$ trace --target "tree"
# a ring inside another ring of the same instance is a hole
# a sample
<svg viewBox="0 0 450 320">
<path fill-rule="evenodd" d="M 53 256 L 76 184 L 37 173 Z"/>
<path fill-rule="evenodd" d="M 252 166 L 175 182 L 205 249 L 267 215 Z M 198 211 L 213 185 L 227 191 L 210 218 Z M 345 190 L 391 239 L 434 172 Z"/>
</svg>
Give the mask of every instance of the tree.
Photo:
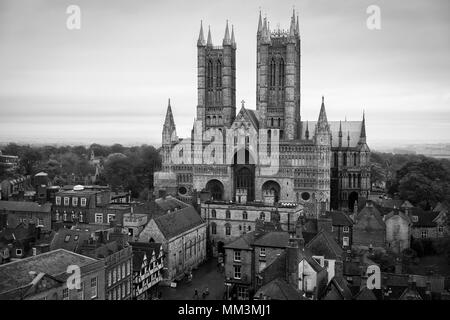
<svg viewBox="0 0 450 320">
<path fill-rule="evenodd" d="M 26 147 L 26 149 L 20 157 L 20 165 L 25 175 L 30 175 L 34 173 L 36 169 L 36 166 L 38 163 L 42 158 L 41 154 L 35 149 L 34 149 L 30 147 Z"/>
</svg>

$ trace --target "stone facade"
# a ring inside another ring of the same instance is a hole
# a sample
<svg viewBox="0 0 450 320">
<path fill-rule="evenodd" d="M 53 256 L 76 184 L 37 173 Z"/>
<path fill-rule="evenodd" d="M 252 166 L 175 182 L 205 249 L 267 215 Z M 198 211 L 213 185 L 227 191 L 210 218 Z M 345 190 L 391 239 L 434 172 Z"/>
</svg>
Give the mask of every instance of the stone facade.
<svg viewBox="0 0 450 320">
<path fill-rule="evenodd" d="M 236 116 L 235 77 L 236 66 L 235 62 L 236 46 L 233 29 L 230 36 L 227 24 L 222 46 L 213 46 L 210 32 L 206 42 L 201 27 L 198 43 L 198 96 L 197 113 L 190 139 L 178 139 L 171 106 L 169 102 L 162 135 L 162 171 L 155 173 L 156 192 L 166 191 L 187 201 L 198 192 L 205 189 L 210 191 L 214 200 L 223 200 L 229 202 L 265 202 L 265 198 L 272 193 L 274 203 L 288 202 L 301 204 L 306 208 L 307 214 L 316 215 L 333 207 L 353 208 L 354 202 L 368 196 L 370 185 L 370 151 L 366 143 L 365 118 L 361 121 L 328 122 L 323 96 L 317 121 L 301 121 L 300 110 L 300 37 L 298 22 L 292 15 L 289 30 L 270 30 L 268 21 L 260 19 L 257 35 L 257 67 L 256 110 L 247 109 L 242 101 L 242 107 Z"/>
<path fill-rule="evenodd" d="M 408 216 L 397 210 L 393 210 L 395 211 L 385 216 L 384 219 L 386 226 L 386 241 L 387 249 L 391 250 L 398 254 L 404 250 L 410 247 L 411 231 L 411 227 L 412 223 Z"/>
</svg>

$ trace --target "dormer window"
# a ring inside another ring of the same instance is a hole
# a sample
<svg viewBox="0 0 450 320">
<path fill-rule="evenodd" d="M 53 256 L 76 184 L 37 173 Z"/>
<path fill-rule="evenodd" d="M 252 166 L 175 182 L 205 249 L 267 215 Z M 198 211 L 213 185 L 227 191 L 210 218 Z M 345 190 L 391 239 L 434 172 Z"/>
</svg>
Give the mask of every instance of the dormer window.
<svg viewBox="0 0 450 320">
<path fill-rule="evenodd" d="M 81 198 L 81 206 L 85 207 L 86 205 L 87 199 L 85 198 Z"/>
<path fill-rule="evenodd" d="M 418 216 L 412 216 L 412 221 L 414 222 L 418 222 Z"/>
<path fill-rule="evenodd" d="M 55 204 L 57 205 L 61 205 L 61 197 L 59 196 L 58 195 L 55 199 Z"/>
</svg>

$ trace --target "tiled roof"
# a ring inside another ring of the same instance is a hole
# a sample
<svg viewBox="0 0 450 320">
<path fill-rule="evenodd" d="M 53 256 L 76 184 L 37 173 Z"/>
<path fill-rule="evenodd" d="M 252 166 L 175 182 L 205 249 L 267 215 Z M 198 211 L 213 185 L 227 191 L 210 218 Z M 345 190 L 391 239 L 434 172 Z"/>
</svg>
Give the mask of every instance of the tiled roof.
<svg viewBox="0 0 450 320">
<path fill-rule="evenodd" d="M 365 218 L 368 219 L 374 219 L 378 222 L 379 226 L 379 228 L 383 229 L 385 228 L 385 224 L 381 216 L 381 212 L 374 206 L 366 205 L 356 216 L 356 224 L 358 224 L 361 220 Z"/>
<path fill-rule="evenodd" d="M 64 228 L 60 228 L 55 235 L 50 245 L 50 250 L 63 249 L 70 251 L 75 252 L 79 249 L 84 242 L 88 240 L 91 234 L 91 231 L 72 230 Z"/>
<path fill-rule="evenodd" d="M 345 279 L 341 277 L 336 276 L 329 282 L 327 290 L 328 292 L 325 296 L 323 300 L 336 300 L 340 299 L 345 300 L 351 300 L 353 296 L 352 292 L 349 288 L 347 281 Z"/>
<path fill-rule="evenodd" d="M 65 274 L 69 265 L 77 265 L 81 267 L 93 263 L 97 262 L 95 259 L 67 251 L 67 250 L 61 249 L 52 251 L 1 265 L 0 266 L 0 293 L 6 292 L 29 284 L 33 280 L 28 272 L 33 271 L 37 273 L 42 272 L 54 276 Z"/>
<path fill-rule="evenodd" d="M 166 213 L 169 209 L 171 211 L 176 209 L 178 210 L 184 208 L 186 208 L 188 205 L 180 200 L 177 199 L 171 196 L 168 196 L 164 198 L 159 198 L 155 200 L 156 205 L 162 210 Z"/>
<path fill-rule="evenodd" d="M 439 212 L 428 211 L 424 211 L 423 209 L 416 207 L 418 208 L 412 208 L 411 211 L 410 215 L 413 225 L 413 227 L 436 227 L 436 222 L 432 221 L 439 215 Z M 417 216 L 417 220 L 416 222 L 414 216 Z"/>
<path fill-rule="evenodd" d="M 327 259 L 333 259 L 342 258 L 343 254 L 343 249 L 339 245 L 328 232 L 323 229 L 306 245 L 306 249 L 307 248 L 311 250 L 312 254 L 317 255 L 323 255 Z"/>
<path fill-rule="evenodd" d="M 235 240 L 225 245 L 224 248 L 235 249 L 248 250 L 252 250 L 251 244 L 252 245 L 254 241 L 254 235 L 255 237 L 254 231 L 253 231 L 243 235 Z"/>
<path fill-rule="evenodd" d="M 52 205 L 50 203 L 46 203 L 42 205 L 35 202 L 17 201 L 0 201 L 0 211 L 6 210 L 7 211 L 14 211 L 33 212 L 37 212 L 50 213 Z"/>
<path fill-rule="evenodd" d="M 267 247 L 285 248 L 288 244 L 289 240 L 289 236 L 288 232 L 282 231 L 273 231 L 266 233 L 256 239 L 253 244 L 256 246 Z"/>
<path fill-rule="evenodd" d="M 263 286 L 256 292 L 255 297 L 258 298 L 261 294 L 273 300 L 303 300 L 307 299 L 301 295 L 300 291 L 297 290 L 282 278 L 276 278 Z"/>
<path fill-rule="evenodd" d="M 191 206 L 169 213 L 153 218 L 158 227 L 165 237 L 166 239 L 170 239 L 204 223 L 202 219 L 195 209 Z"/>
<path fill-rule="evenodd" d="M 331 217 L 333 226 L 351 226 L 353 225 L 353 221 L 351 219 L 345 212 L 339 211 L 330 211 L 326 212 L 326 214 L 327 217 Z"/>
</svg>

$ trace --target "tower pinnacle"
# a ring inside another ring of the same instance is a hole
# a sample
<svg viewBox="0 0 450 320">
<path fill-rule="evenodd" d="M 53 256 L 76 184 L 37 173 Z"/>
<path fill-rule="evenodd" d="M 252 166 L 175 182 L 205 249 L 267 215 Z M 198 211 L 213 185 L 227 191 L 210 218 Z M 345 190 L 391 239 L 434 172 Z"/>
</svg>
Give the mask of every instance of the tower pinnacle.
<svg viewBox="0 0 450 320">
<path fill-rule="evenodd" d="M 223 46 L 230 45 L 232 44 L 230 37 L 228 25 L 228 19 L 226 22 L 226 26 L 225 33 L 223 41 Z"/>
<path fill-rule="evenodd" d="M 236 48 L 236 45 L 234 33 L 234 27 L 232 24 L 231 39 L 231 43 L 234 48 Z"/>
<path fill-rule="evenodd" d="M 202 22 L 201 20 L 201 25 L 200 29 L 199 36 L 197 44 L 199 46 L 205 46 L 206 43 L 205 42 L 203 29 Z"/>
<path fill-rule="evenodd" d="M 208 33 L 207 46 L 213 46 L 212 41 L 210 29 L 210 26 L 208 26 Z"/>
</svg>

